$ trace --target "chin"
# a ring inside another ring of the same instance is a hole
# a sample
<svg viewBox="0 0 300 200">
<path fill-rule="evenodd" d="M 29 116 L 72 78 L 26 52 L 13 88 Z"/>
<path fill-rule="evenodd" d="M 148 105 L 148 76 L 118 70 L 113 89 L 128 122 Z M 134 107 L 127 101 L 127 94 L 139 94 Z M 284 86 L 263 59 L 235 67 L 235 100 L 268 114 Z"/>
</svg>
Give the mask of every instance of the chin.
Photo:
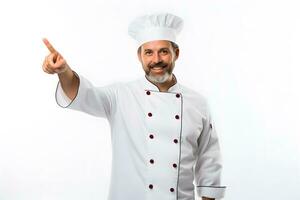
<svg viewBox="0 0 300 200">
<path fill-rule="evenodd" d="M 146 75 L 149 80 L 156 83 L 163 83 L 165 82 L 169 79 L 170 75 L 171 74 L 166 73 L 165 74 L 160 76 Z"/>
</svg>

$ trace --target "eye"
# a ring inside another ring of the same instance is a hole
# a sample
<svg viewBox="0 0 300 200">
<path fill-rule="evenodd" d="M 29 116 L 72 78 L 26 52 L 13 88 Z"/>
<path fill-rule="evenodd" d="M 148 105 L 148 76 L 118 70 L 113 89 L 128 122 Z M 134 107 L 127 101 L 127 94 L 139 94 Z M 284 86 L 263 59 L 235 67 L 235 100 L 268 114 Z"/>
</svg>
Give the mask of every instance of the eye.
<svg viewBox="0 0 300 200">
<path fill-rule="evenodd" d="M 145 55 L 151 55 L 153 53 L 151 51 L 147 51 L 146 50 Z"/>
<path fill-rule="evenodd" d="M 162 49 L 164 50 L 161 50 L 161 53 L 165 55 L 169 53 L 170 52 L 166 49 Z"/>
</svg>

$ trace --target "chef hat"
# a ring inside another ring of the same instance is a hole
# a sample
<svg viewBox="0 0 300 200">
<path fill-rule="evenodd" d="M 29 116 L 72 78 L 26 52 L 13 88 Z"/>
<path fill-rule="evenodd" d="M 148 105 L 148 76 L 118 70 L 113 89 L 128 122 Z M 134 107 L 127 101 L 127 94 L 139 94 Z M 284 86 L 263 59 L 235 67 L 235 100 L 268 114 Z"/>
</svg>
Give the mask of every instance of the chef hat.
<svg viewBox="0 0 300 200">
<path fill-rule="evenodd" d="M 183 20 L 177 16 L 174 15 L 169 13 L 160 13 L 156 14 L 146 15 L 138 17 L 132 21 L 129 25 L 128 29 L 128 33 L 133 39 L 137 40 L 139 46 L 147 42 L 157 40 L 168 40 L 174 42 L 176 42 L 176 37 L 180 32 L 183 26 Z"/>
</svg>

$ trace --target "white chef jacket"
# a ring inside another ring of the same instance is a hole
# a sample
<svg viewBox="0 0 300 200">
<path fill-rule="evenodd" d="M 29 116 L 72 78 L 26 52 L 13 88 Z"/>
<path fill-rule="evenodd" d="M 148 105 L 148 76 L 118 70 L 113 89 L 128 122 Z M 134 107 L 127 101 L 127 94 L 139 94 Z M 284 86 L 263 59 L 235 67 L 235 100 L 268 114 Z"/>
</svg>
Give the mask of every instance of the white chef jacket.
<svg viewBox="0 0 300 200">
<path fill-rule="evenodd" d="M 76 96 L 72 102 L 66 95 L 58 81 L 55 95 L 58 105 L 87 113 L 94 116 L 106 118 L 109 122 L 111 130 L 112 148 L 112 164 L 109 200 L 195 200 L 194 189 L 200 197 L 204 196 L 212 198 L 223 198 L 226 187 L 220 185 L 222 164 L 218 139 L 206 99 L 196 92 L 178 83 L 175 76 L 176 83 L 165 92 L 160 92 L 158 88 L 145 77 L 125 83 L 117 82 L 100 87 L 95 87 L 84 77 L 74 72 L 79 79 L 79 88 Z"/>
</svg>

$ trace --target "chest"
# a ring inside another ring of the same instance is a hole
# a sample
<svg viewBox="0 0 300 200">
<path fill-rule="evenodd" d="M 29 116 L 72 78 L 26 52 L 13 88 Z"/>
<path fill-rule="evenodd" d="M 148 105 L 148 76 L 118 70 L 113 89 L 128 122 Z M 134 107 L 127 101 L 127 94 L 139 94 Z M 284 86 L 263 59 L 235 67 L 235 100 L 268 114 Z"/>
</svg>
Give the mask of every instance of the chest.
<svg viewBox="0 0 300 200">
<path fill-rule="evenodd" d="M 120 127 L 121 126 L 133 135 L 135 139 L 140 137 L 145 138 L 145 135 L 155 135 L 159 137 L 163 143 L 171 143 L 177 140 L 177 142 L 181 142 L 188 147 L 197 147 L 197 139 L 200 135 L 203 127 L 201 111 L 197 107 L 197 102 L 193 100 L 193 98 L 183 93 L 167 92 L 161 92 L 148 90 L 144 90 L 140 92 L 128 92 L 120 96 L 119 100 L 118 109 L 119 121 L 121 121 Z"/>
</svg>

